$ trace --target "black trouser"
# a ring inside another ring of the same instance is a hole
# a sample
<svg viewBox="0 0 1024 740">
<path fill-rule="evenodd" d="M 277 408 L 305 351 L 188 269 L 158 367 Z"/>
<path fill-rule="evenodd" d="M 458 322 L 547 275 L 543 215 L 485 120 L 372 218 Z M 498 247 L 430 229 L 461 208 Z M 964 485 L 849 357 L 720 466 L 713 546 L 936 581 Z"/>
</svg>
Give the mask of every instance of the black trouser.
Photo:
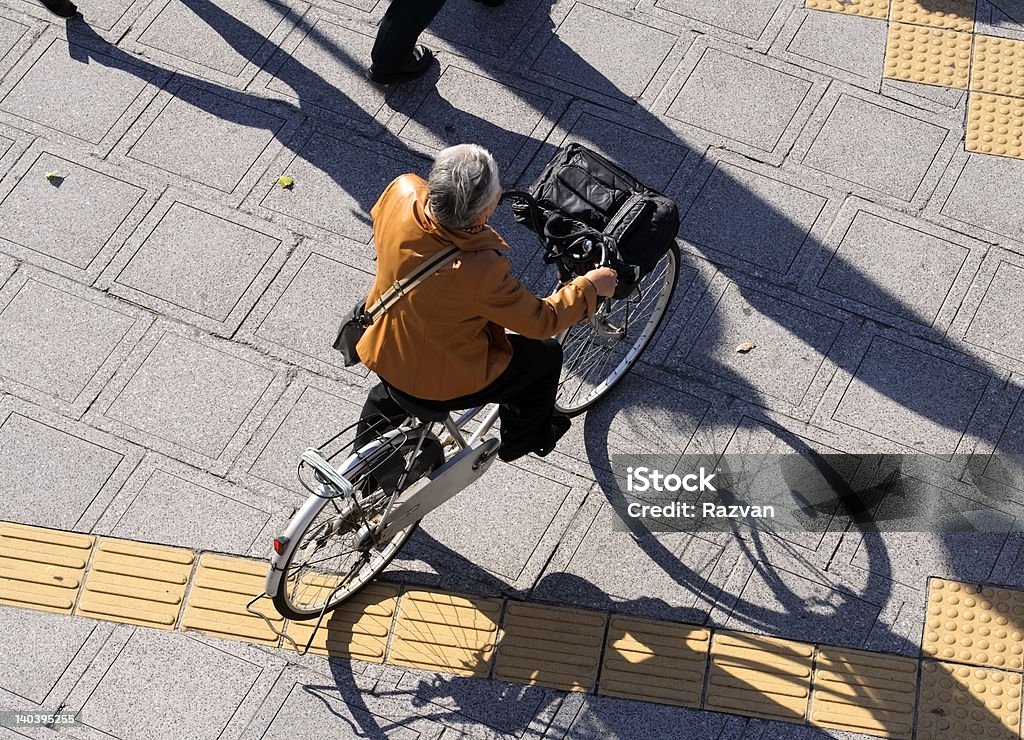
<svg viewBox="0 0 1024 740">
<path fill-rule="evenodd" d="M 371 54 L 372 63 L 378 72 L 392 72 L 402 67 L 410 59 L 418 37 L 429 24 L 444 5 L 445 0 L 392 0 L 381 22 Z"/>
<path fill-rule="evenodd" d="M 551 421 L 562 364 L 562 350 L 558 341 L 529 339 L 518 335 L 508 335 L 513 351 L 511 361 L 502 374 L 483 390 L 461 397 L 443 401 L 435 401 L 416 399 L 417 403 L 434 410 L 443 411 L 461 410 L 498 402 L 502 444 L 507 449 L 529 451 L 542 446 L 550 446 L 553 441 Z M 363 408 L 362 419 L 368 423 L 373 415 L 381 415 L 397 423 L 407 416 L 400 406 L 391 398 L 384 383 L 380 383 L 370 391 Z M 381 433 L 387 424 L 360 424 L 360 437 L 371 427 Z"/>
</svg>

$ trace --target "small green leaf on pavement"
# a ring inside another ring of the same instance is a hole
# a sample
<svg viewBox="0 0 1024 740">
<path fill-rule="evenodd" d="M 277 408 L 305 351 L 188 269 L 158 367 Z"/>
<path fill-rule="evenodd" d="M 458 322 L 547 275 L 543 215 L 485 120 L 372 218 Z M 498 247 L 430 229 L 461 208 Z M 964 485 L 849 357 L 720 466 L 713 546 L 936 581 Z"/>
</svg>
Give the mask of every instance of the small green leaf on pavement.
<svg viewBox="0 0 1024 740">
<path fill-rule="evenodd" d="M 286 175 L 282 175 L 278 177 L 277 182 L 278 186 L 282 189 L 292 189 L 294 185 L 294 181 L 292 177 Z"/>
</svg>

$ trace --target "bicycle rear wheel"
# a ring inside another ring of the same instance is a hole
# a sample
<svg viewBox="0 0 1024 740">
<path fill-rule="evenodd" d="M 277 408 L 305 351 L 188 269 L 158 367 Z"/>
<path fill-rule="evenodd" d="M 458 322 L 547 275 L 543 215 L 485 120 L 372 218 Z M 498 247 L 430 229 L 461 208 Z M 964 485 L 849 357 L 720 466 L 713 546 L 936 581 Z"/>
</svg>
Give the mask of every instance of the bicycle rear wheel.
<svg viewBox="0 0 1024 740">
<path fill-rule="evenodd" d="M 397 532 L 386 541 L 379 541 L 368 534 L 368 530 L 380 521 L 398 485 L 401 471 L 409 471 L 400 487 L 404 490 L 440 465 L 444 457 L 437 458 L 440 446 L 432 434 L 417 453 L 417 439 L 407 440 L 386 456 L 386 460 L 371 467 L 360 462 L 355 469 L 341 473 L 353 484 L 355 496 L 348 499 L 317 496 L 309 500 L 297 516 L 305 516 L 309 523 L 294 538 L 294 544 L 285 561 L 280 585 L 271 597 L 280 615 L 293 620 L 312 619 L 339 606 L 383 571 L 417 528 L 418 521 Z"/>
<path fill-rule="evenodd" d="M 673 243 L 651 272 L 644 276 L 637 288 L 626 298 L 608 300 L 597 318 L 597 328 L 589 321 L 580 322 L 569 329 L 562 337 L 563 365 L 556 402 L 556 409 L 563 414 L 574 416 L 588 409 L 620 382 L 652 340 L 667 312 L 678 278 L 680 258 L 677 245 Z"/>
</svg>

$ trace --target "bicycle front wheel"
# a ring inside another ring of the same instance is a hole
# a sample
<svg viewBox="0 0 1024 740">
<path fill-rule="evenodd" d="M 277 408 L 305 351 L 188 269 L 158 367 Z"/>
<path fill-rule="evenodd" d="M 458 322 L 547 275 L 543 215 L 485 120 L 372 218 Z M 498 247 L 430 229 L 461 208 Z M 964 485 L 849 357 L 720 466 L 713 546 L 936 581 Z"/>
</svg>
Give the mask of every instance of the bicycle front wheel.
<svg viewBox="0 0 1024 740">
<path fill-rule="evenodd" d="M 302 532 L 298 534 L 283 567 L 282 579 L 272 600 L 280 615 L 293 620 L 311 619 L 336 608 L 366 585 L 384 570 L 418 526 L 418 521 L 398 531 L 384 542 L 371 535 L 373 527 L 379 523 L 400 484 L 402 491 L 440 465 L 429 442 L 437 443 L 431 437 L 418 452 L 416 439 L 407 440 L 373 467 L 360 463 L 352 470 L 341 473 L 353 484 L 355 492 L 353 498 L 319 497 L 310 500 L 299 515 L 307 518 L 308 522 Z M 405 480 L 400 482 L 402 471 L 406 471 Z M 371 451 L 366 457 L 375 457 Z"/>
<path fill-rule="evenodd" d="M 563 414 L 574 416 L 588 409 L 620 382 L 652 340 L 665 316 L 677 283 L 680 259 L 678 247 L 674 242 L 652 271 L 645 275 L 635 290 L 625 298 L 608 300 L 598 314 L 594 322 L 584 321 L 573 326 L 562 336 L 563 364 L 555 408 Z"/>
</svg>

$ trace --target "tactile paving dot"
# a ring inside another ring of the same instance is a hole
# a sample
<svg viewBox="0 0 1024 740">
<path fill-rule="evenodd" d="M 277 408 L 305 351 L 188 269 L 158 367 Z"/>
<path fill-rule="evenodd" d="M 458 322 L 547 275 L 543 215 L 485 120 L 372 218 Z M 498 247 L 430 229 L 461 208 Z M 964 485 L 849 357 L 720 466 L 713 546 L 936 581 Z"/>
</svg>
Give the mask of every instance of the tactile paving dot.
<svg viewBox="0 0 1024 740">
<path fill-rule="evenodd" d="M 715 634 L 712 644 L 708 684 L 704 709 L 756 717 L 802 723 L 806 717 L 810 692 L 813 645 L 754 635 L 724 632 Z"/>
<path fill-rule="evenodd" d="M 1024 99 L 1000 96 L 977 92 L 971 92 L 969 96 L 965 145 L 965 150 L 1018 158 L 1024 158 Z"/>
<path fill-rule="evenodd" d="M 970 86 L 973 90 L 1014 97 L 1024 97 L 1024 40 L 977 35 L 972 67 Z"/>
<path fill-rule="evenodd" d="M 806 0 L 805 6 L 810 9 L 848 14 L 879 19 L 887 19 L 889 12 L 890 0 Z"/>
<path fill-rule="evenodd" d="M 965 738 L 985 738 L 991 740 L 1018 740 L 1021 710 L 1021 675 L 996 670 L 930 661 L 924 661 L 922 665 L 921 687 L 917 726 L 917 740 L 947 740 Z"/>
<path fill-rule="evenodd" d="M 101 538 L 85 580 L 83 590 L 76 609 L 76 614 L 93 618 L 167 629 L 172 629 L 176 623 L 195 558 L 191 550 L 113 539 Z"/>
<path fill-rule="evenodd" d="M 972 34 L 940 28 L 932 28 L 902 23 L 891 23 L 889 27 L 884 73 L 887 78 L 961 89 L 967 89 L 971 66 Z"/>
<path fill-rule="evenodd" d="M 975 0 L 892 0 L 890 17 L 890 21 L 971 32 L 974 30 L 976 5 Z"/>
<path fill-rule="evenodd" d="M 1019 671 L 1024 669 L 1024 593 L 1011 590 L 963 583 L 935 578 L 930 580 L 926 621 L 922 642 L 922 654 L 943 660 Z"/>
<path fill-rule="evenodd" d="M 248 612 L 245 605 L 263 590 L 268 567 L 267 562 L 205 553 L 201 558 L 187 598 L 181 624 L 183 628 L 193 629 L 223 637 L 275 646 L 279 639 L 277 633 L 261 618 Z M 253 605 L 273 623 L 275 629 L 279 631 L 284 628 L 284 619 L 278 614 L 269 600 L 265 598 Z"/>
<path fill-rule="evenodd" d="M 4 522 L 0 522 L 0 603 L 39 610 L 70 614 L 74 606 L 95 539 L 91 536 Z"/>
<path fill-rule="evenodd" d="M 381 583 L 372 583 L 347 600 L 326 619 L 314 636 L 309 648 L 310 652 L 346 659 L 355 659 L 368 662 L 383 663 L 387 644 L 398 602 L 399 588 L 393 584 Z M 301 647 L 305 647 L 317 623 L 313 620 L 306 622 L 289 622 L 286 632 Z"/>
<path fill-rule="evenodd" d="M 604 695 L 645 700 L 696 708 L 700 706 L 710 641 L 710 631 L 702 627 L 636 618 L 613 616 L 610 621 L 600 676 L 598 693 Z"/>
<path fill-rule="evenodd" d="M 495 644 L 502 603 L 498 600 L 421 590 L 412 590 L 404 593 L 399 601 L 398 614 L 387 659 L 389 664 L 468 676 L 485 676 L 489 672 L 491 659 Z"/>
<path fill-rule="evenodd" d="M 502 633 L 495 660 L 494 678 L 511 682 L 533 684 L 570 691 L 591 691 L 596 682 L 607 617 L 601 613 L 517 602 L 509 602 L 502 628 Z"/>
<path fill-rule="evenodd" d="M 917 660 L 861 651 L 821 646 L 816 658 L 812 686 L 810 721 L 812 725 L 891 738 L 910 740 L 917 692 Z"/>
</svg>

